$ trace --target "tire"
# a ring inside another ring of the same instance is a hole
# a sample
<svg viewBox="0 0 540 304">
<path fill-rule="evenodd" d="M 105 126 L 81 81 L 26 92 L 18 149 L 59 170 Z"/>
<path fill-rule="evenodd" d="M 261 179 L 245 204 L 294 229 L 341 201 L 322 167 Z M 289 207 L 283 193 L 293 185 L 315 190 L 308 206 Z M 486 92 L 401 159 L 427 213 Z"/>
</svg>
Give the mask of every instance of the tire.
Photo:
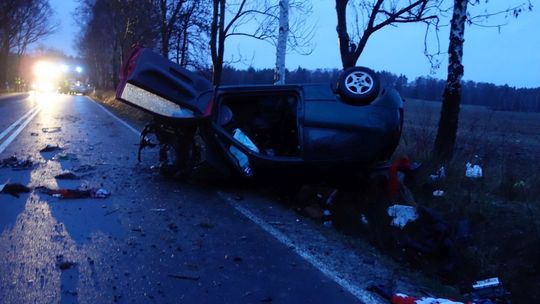
<svg viewBox="0 0 540 304">
<path fill-rule="evenodd" d="M 370 103 L 378 96 L 380 88 L 380 80 L 374 71 L 365 67 L 354 67 L 346 69 L 342 72 L 339 78 L 337 88 L 339 93 L 344 101 L 353 104 L 365 105 Z"/>
<path fill-rule="evenodd" d="M 173 143 L 165 143 L 160 145 L 160 150 L 159 154 L 160 162 L 160 173 L 165 177 L 177 179 L 184 179 L 189 178 L 193 170 L 200 160 L 200 150 L 193 138 L 193 134 L 186 137 L 182 136 L 173 141 Z"/>
</svg>

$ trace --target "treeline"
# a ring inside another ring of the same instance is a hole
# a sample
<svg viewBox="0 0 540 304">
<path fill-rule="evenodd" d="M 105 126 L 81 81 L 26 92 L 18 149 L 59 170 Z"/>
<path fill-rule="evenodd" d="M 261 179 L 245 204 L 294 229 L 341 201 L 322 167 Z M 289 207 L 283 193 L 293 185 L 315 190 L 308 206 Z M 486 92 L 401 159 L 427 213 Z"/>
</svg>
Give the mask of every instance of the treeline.
<svg viewBox="0 0 540 304">
<path fill-rule="evenodd" d="M 496 110 L 515 111 L 540 112 L 540 88 L 529 89 L 511 87 L 507 85 L 500 86 L 495 84 L 469 81 L 464 81 L 462 85 L 462 104 L 480 105 L 489 107 Z M 395 88 L 405 97 L 425 100 L 440 101 L 445 87 L 445 80 L 428 77 L 419 77 L 411 81 L 404 75 L 398 75 L 385 71 L 379 71 L 378 75 L 383 85 Z M 250 68 L 242 70 L 227 66 L 223 70 L 223 84 L 228 85 L 251 84 L 271 84 L 273 80 L 273 69 L 258 69 Z M 287 70 L 286 75 L 287 83 L 335 83 L 340 75 L 340 69 L 320 69 L 310 70 L 299 67 L 293 70 Z"/>
<path fill-rule="evenodd" d="M 462 104 L 466 104 L 487 106 L 495 110 L 512 111 L 540 112 L 540 88 L 517 88 L 506 85 L 501 86 L 490 83 L 477 82 L 471 81 L 464 81 L 462 84 Z M 419 77 L 407 85 L 407 87 L 404 91 L 404 95 L 411 98 L 415 98 L 440 101 L 445 85 L 444 80 L 427 77 Z"/>
</svg>

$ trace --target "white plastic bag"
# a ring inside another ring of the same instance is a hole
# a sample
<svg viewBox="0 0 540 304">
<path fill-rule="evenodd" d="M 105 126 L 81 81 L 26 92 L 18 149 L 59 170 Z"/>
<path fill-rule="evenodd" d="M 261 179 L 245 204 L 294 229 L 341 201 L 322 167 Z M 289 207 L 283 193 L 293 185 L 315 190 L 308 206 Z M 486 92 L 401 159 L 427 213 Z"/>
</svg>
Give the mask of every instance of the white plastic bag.
<svg viewBox="0 0 540 304">
<path fill-rule="evenodd" d="M 387 210 L 388 215 L 393 218 L 391 224 L 402 229 L 404 228 L 407 223 L 415 221 L 418 217 L 418 215 L 415 207 L 411 206 L 403 205 L 396 205 L 390 206 Z"/>
<path fill-rule="evenodd" d="M 466 167 L 466 171 L 465 173 L 466 177 L 473 178 L 475 179 L 483 177 L 483 175 L 482 168 L 478 165 L 472 165 L 471 163 L 467 162 Z"/>
</svg>

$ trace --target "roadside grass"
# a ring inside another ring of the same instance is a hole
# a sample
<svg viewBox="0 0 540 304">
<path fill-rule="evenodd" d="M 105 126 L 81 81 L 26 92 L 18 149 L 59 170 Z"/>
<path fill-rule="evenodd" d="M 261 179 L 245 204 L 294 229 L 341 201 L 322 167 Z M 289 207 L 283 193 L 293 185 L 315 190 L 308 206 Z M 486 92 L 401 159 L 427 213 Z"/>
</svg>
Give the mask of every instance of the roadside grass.
<svg viewBox="0 0 540 304">
<path fill-rule="evenodd" d="M 111 90 L 95 90 L 93 94 L 88 96 L 103 105 L 107 108 L 113 111 L 120 117 L 126 119 L 127 117 L 130 121 L 134 121 L 137 125 L 137 127 L 141 128 L 153 118 L 148 114 L 140 110 L 121 102 L 117 101 L 115 98 L 115 92 Z"/>
<path fill-rule="evenodd" d="M 421 161 L 423 165 L 409 186 L 415 196 L 416 203 L 439 211 L 451 221 L 467 220 L 471 225 L 471 237 L 467 245 L 462 247 L 459 253 L 461 266 L 452 274 L 451 281 L 462 285 L 489 277 L 499 277 L 512 294 L 513 299 L 519 303 L 540 302 L 540 247 L 540 164 L 537 159 L 540 154 L 540 113 L 524 113 L 493 111 L 485 107 L 465 105 L 461 107 L 456 153 L 452 161 L 443 165 L 429 156 L 433 146 L 440 108 L 440 103 L 416 100 L 408 100 L 405 106 L 406 119 L 402 141 L 395 155 L 407 154 L 413 161 Z M 476 180 L 465 177 L 465 166 L 467 162 L 479 164 L 483 170 L 484 177 Z M 429 183 L 429 176 L 437 171 L 441 166 L 445 166 L 446 178 L 435 185 Z M 434 197 L 431 192 L 436 188 L 446 191 L 446 196 Z"/>
</svg>

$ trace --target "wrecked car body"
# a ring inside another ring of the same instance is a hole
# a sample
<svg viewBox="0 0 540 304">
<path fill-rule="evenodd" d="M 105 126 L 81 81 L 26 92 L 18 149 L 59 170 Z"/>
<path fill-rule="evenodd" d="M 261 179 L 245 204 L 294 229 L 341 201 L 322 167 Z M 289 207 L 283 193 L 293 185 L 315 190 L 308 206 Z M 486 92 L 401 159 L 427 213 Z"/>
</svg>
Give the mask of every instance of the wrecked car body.
<svg viewBox="0 0 540 304">
<path fill-rule="evenodd" d="M 315 176 L 336 174 L 341 176 L 376 166 L 390 157 L 399 143 L 403 122 L 403 100 L 394 89 L 380 89 L 376 75 L 369 69 L 358 67 L 344 72 L 336 89 L 329 84 L 222 86 L 214 87 L 204 78 L 179 66 L 148 49 L 137 49 L 130 56 L 121 73 L 121 80 L 116 93 L 117 99 L 151 114 L 155 118 L 141 133 L 141 149 L 147 146 L 159 147 L 160 166 L 163 173 L 175 176 L 187 176 L 204 161 L 224 174 L 240 175 L 246 177 L 279 176 Z"/>
</svg>

